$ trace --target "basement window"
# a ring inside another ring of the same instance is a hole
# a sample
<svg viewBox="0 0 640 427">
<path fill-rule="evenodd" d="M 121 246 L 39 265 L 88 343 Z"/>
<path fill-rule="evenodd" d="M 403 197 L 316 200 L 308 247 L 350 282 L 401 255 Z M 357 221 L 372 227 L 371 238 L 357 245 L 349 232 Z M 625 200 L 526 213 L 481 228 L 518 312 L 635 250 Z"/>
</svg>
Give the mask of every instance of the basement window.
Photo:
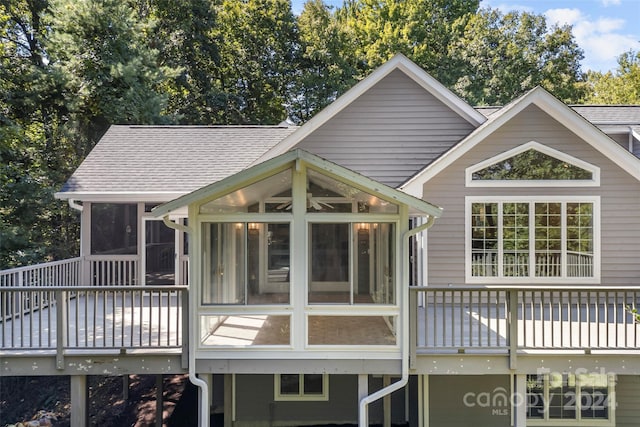
<svg viewBox="0 0 640 427">
<path fill-rule="evenodd" d="M 328 401 L 328 374 L 276 374 L 274 380 L 274 400 L 279 401 Z"/>
</svg>

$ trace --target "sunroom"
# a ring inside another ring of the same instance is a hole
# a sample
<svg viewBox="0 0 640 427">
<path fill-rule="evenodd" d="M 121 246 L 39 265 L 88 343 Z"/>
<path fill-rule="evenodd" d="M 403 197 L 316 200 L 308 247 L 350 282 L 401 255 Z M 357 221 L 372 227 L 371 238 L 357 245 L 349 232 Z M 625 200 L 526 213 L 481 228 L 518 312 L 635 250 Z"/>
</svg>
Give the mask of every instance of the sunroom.
<svg viewBox="0 0 640 427">
<path fill-rule="evenodd" d="M 428 203 L 395 190 L 302 150 L 294 150 L 156 208 L 153 212 L 172 227 L 171 218 L 184 215 L 184 207 L 188 206 L 190 269 L 191 342 L 200 356 L 241 350 L 246 354 L 268 351 L 275 357 L 286 354 L 296 357 L 316 351 L 334 351 L 360 358 L 363 347 L 382 358 L 399 358 L 402 334 L 407 332 L 401 317 L 406 316 L 408 269 L 407 247 L 410 215 L 433 219 L 440 215 L 440 209 Z"/>
</svg>

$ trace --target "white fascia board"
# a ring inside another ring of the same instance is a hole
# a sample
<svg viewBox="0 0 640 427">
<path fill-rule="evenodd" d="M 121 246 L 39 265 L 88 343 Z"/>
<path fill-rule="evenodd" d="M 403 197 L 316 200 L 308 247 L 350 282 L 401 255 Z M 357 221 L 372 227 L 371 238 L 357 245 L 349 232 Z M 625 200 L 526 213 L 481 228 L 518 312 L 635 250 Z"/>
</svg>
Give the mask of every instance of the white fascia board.
<svg viewBox="0 0 640 427">
<path fill-rule="evenodd" d="M 397 53 L 394 57 L 376 69 L 368 76 L 359 82 L 328 106 L 321 111 L 297 130 L 281 141 L 253 162 L 252 166 L 279 155 L 289 150 L 332 118 L 352 103 L 393 71 L 399 69 L 431 94 L 473 125 L 478 126 L 486 121 L 486 117 L 469 105 L 405 56 Z"/>
<path fill-rule="evenodd" d="M 631 153 L 623 148 L 587 120 L 542 88 L 536 87 L 519 99 L 495 113 L 487 121 L 447 152 L 399 187 L 399 189 L 415 197 L 422 197 L 423 185 L 481 142 L 505 124 L 530 105 L 534 104 L 575 134 L 611 160 L 635 178 L 640 181 L 640 160 Z"/>
<path fill-rule="evenodd" d="M 184 192 L 159 192 L 58 192 L 54 193 L 54 198 L 61 200 L 67 200 L 71 199 L 80 201 L 93 202 L 118 202 L 122 203 L 143 202 L 167 202 L 175 199 L 185 194 Z"/>
</svg>

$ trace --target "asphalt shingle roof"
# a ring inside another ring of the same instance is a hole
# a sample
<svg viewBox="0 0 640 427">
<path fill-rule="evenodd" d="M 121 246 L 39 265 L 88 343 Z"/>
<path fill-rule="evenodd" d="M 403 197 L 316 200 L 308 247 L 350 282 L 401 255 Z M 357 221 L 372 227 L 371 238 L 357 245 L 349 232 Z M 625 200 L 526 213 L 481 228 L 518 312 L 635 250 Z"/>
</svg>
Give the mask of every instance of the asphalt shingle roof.
<svg viewBox="0 0 640 427">
<path fill-rule="evenodd" d="M 227 177 L 244 169 L 265 152 L 297 129 L 297 127 L 273 126 L 141 126 L 113 125 L 106 133 L 62 188 L 60 192 L 81 192 L 85 193 L 100 192 L 122 193 L 131 192 L 189 192 Z"/>
<path fill-rule="evenodd" d="M 640 125 L 640 105 L 571 105 L 570 107 L 579 114 L 592 123 L 597 126 L 602 125 Z M 482 106 L 474 108 L 487 117 L 503 108 L 499 106 Z"/>
</svg>

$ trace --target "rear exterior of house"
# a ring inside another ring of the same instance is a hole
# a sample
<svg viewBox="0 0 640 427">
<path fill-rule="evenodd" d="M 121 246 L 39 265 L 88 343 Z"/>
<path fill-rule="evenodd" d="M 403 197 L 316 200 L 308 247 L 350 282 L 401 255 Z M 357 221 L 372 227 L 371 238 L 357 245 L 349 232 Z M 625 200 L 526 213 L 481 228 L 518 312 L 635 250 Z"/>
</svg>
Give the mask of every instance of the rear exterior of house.
<svg viewBox="0 0 640 427">
<path fill-rule="evenodd" d="M 223 414 L 224 424 L 242 426 L 360 424 L 431 426 L 635 426 L 640 412 L 640 329 L 627 309 L 640 303 L 640 264 L 636 259 L 640 243 L 640 159 L 640 107 L 567 107 L 539 87 L 502 108 L 471 108 L 405 57 L 395 57 L 301 127 L 177 127 L 113 126 L 58 194 L 80 212 L 82 234 L 80 258 L 0 273 L 2 375 L 71 375 L 76 408 L 73 424 L 84 424 L 86 374 L 187 373 L 200 390 L 199 425 L 208 425 L 210 414 Z"/>
</svg>

